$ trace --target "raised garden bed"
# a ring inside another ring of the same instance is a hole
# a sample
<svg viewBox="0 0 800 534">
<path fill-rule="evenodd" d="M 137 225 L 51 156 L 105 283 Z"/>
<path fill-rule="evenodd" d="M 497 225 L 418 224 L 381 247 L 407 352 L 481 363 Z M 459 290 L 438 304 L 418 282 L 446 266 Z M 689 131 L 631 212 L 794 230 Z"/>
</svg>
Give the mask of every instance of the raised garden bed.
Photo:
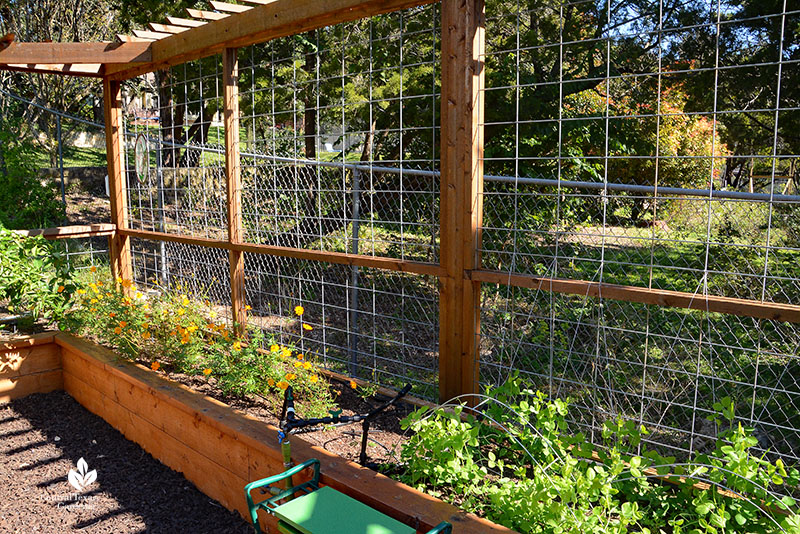
<svg viewBox="0 0 800 534">
<path fill-rule="evenodd" d="M 0 358 L 9 363 L 0 374 L 0 399 L 20 397 L 35 392 L 39 385 L 51 391 L 62 388 L 90 411 L 101 417 L 164 464 L 181 473 L 201 491 L 227 508 L 246 516 L 246 507 L 242 489 L 247 482 L 282 471 L 283 465 L 276 439 L 276 428 L 231 409 L 227 405 L 163 378 L 141 366 L 121 361 L 109 350 L 66 334 L 59 333 L 52 335 L 40 335 L 6 346 Z M 423 532 L 443 520 L 450 521 L 459 533 L 513 532 L 505 528 L 460 511 L 452 506 L 344 459 L 320 447 L 310 445 L 301 437 L 295 435 L 292 439 L 294 460 L 298 462 L 314 457 L 322 461 L 322 482 L 370 506 Z M 264 519 L 265 527 L 275 527 L 269 517 Z"/>
</svg>

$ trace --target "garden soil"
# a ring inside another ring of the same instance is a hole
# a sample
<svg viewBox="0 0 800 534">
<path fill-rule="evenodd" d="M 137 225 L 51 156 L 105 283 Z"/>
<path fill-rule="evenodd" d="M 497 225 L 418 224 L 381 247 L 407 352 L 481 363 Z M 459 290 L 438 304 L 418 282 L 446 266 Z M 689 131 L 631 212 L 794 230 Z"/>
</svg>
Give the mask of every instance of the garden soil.
<svg viewBox="0 0 800 534">
<path fill-rule="evenodd" d="M 237 514 L 227 510 L 201 492 L 180 474 L 163 465 L 100 418 L 90 413 L 64 392 L 32 395 L 0 406 L 0 533 L 59 533 L 74 532 L 99 533 L 252 533 L 252 527 Z M 96 480 L 78 491 L 68 480 L 70 469 L 81 475 L 78 465 L 81 458 L 86 462 L 85 475 L 96 471 Z"/>
</svg>

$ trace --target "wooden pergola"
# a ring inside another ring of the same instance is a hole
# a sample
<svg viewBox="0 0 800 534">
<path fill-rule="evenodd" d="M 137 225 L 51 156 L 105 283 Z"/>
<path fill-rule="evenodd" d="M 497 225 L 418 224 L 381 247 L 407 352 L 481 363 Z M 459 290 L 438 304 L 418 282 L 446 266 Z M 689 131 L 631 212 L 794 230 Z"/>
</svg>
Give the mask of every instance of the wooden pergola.
<svg viewBox="0 0 800 534">
<path fill-rule="evenodd" d="M 75 43 L 19 43 L 10 35 L 0 39 L 0 69 L 37 73 L 95 77 L 103 80 L 108 168 L 111 196 L 111 226 L 96 229 L 110 235 L 113 275 L 132 279 L 130 238 L 169 241 L 228 250 L 230 257 L 231 291 L 234 321 L 241 326 L 245 321 L 243 252 L 256 253 L 436 276 L 439 281 L 439 392 L 441 400 L 478 391 L 478 347 L 481 283 L 502 284 L 562 293 L 800 323 L 800 306 L 579 280 L 566 280 L 481 269 L 479 254 L 483 190 L 483 64 L 485 7 L 483 0 L 441 0 L 441 105 L 440 262 L 435 264 L 369 256 L 245 243 L 243 239 L 239 145 L 238 48 L 323 27 L 431 3 L 435 0 L 245 0 L 240 4 L 210 1 L 213 11 L 187 10 L 186 18 L 168 17 L 163 23 L 150 23 L 149 28 L 118 36 L 115 42 Z M 123 143 L 121 82 L 135 76 L 220 53 L 223 58 L 228 237 L 224 240 L 206 239 L 128 228 Z M 70 230 L 50 231 L 50 237 L 68 237 Z"/>
</svg>

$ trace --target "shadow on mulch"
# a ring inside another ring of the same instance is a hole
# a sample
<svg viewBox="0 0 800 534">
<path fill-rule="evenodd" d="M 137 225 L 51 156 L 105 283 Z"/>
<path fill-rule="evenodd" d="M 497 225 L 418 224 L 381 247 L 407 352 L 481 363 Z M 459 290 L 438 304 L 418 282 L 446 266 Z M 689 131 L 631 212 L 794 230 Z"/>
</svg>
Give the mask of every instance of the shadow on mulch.
<svg viewBox="0 0 800 534">
<path fill-rule="evenodd" d="M 181 475 L 162 464 L 103 420 L 88 411 L 64 392 L 30 395 L 0 406 L 0 532 L 41 533 L 77 531 L 92 533 L 250 533 L 253 529 L 237 514 L 229 511 L 201 492 Z M 88 465 L 88 471 L 96 470 L 97 480 L 79 492 L 68 481 L 69 470 L 76 470 L 81 457 Z"/>
</svg>

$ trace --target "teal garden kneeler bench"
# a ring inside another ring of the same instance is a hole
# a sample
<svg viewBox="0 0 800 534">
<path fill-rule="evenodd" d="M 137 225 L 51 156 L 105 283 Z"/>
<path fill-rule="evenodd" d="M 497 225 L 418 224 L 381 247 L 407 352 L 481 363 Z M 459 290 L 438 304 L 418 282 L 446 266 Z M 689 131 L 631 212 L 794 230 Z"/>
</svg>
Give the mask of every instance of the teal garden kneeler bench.
<svg viewBox="0 0 800 534">
<path fill-rule="evenodd" d="M 250 483 L 244 488 L 250 514 L 256 533 L 261 534 L 257 513 L 260 508 L 278 519 L 278 530 L 284 534 L 416 534 L 415 529 L 383 514 L 356 500 L 329 487 L 319 487 L 320 470 L 320 461 L 312 458 L 280 474 Z M 284 490 L 273 485 L 289 478 L 312 466 L 314 473 L 312 479 Z M 426 534 L 452 534 L 452 526 L 446 522 L 442 522 Z M 254 502 L 251 492 L 255 489 L 277 494 L 259 503 Z"/>
</svg>

